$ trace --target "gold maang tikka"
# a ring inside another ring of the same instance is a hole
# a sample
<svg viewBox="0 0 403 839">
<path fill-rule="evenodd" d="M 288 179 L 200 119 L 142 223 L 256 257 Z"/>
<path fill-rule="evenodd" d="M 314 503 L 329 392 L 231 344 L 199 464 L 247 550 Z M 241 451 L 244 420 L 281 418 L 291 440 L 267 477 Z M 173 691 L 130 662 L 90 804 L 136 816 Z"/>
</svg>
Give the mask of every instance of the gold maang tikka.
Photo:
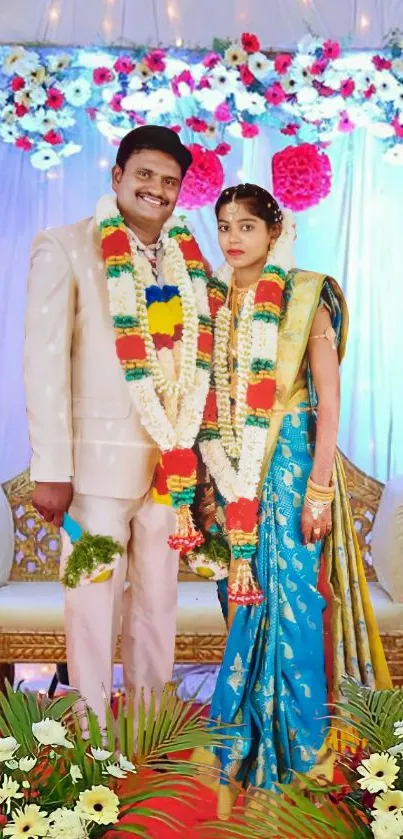
<svg viewBox="0 0 403 839">
<path fill-rule="evenodd" d="M 230 218 L 232 222 L 234 218 L 238 211 L 239 207 L 239 206 L 236 201 L 236 192 L 234 192 L 232 199 L 228 206 L 228 214 Z"/>
</svg>

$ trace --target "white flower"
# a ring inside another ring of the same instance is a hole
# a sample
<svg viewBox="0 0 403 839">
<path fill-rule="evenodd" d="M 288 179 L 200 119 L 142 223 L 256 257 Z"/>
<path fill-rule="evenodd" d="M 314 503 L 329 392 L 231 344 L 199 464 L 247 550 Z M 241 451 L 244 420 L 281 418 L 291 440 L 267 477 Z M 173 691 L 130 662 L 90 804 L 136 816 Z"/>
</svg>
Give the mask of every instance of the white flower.
<svg viewBox="0 0 403 839">
<path fill-rule="evenodd" d="M 402 740 L 403 740 L 403 720 L 399 720 L 401 721 L 396 721 L 394 724 L 394 734 L 397 739 Z"/>
<path fill-rule="evenodd" d="M 57 73 L 65 69 L 70 65 L 71 61 L 71 57 L 66 54 L 64 55 L 56 54 L 54 55 L 49 55 L 47 58 L 47 62 L 48 68 L 50 73 Z"/>
<path fill-rule="evenodd" d="M 38 760 L 34 757 L 24 757 L 26 758 L 21 758 L 19 762 L 18 767 L 22 772 L 30 772 L 35 766 Z"/>
<path fill-rule="evenodd" d="M 70 142 L 63 146 L 59 153 L 61 157 L 68 157 L 72 155 L 81 151 L 82 146 L 74 143 Z"/>
<path fill-rule="evenodd" d="M 27 790 L 30 789 L 30 783 L 26 780 L 25 779 L 22 783 L 22 787 Z"/>
<path fill-rule="evenodd" d="M 264 97 L 257 93 L 250 93 L 243 91 L 237 91 L 235 94 L 236 105 L 239 111 L 247 111 L 253 115 L 260 115 L 265 113 L 266 109 L 266 101 Z"/>
<path fill-rule="evenodd" d="M 32 724 L 32 731 L 34 736 L 41 745 L 54 747 L 61 746 L 69 749 L 73 748 L 73 744 L 66 738 L 67 730 L 60 722 L 47 718 L 46 718 L 40 722 Z"/>
<path fill-rule="evenodd" d="M 39 127 L 42 123 L 44 111 L 42 109 L 36 113 L 32 112 L 25 114 L 19 121 L 21 127 L 26 131 L 30 131 L 34 132 L 39 131 Z"/>
<path fill-rule="evenodd" d="M 214 112 L 218 106 L 222 104 L 225 98 L 221 90 L 205 88 L 194 92 L 194 98 L 201 103 L 201 104 L 206 110 L 210 112 Z"/>
<path fill-rule="evenodd" d="M 380 71 L 374 74 L 374 82 L 376 89 L 378 98 L 386 102 L 392 101 L 396 98 L 399 89 L 397 80 L 395 78 L 390 72 L 384 71 Z"/>
<path fill-rule="evenodd" d="M 20 790 L 19 783 L 5 775 L 3 778 L 3 783 L 0 789 L 0 804 L 6 803 L 6 809 L 8 813 L 10 812 L 12 799 L 20 799 L 24 797 L 23 793 L 18 791 Z"/>
<path fill-rule="evenodd" d="M 19 71 L 20 62 L 23 58 L 25 51 L 23 47 L 18 47 L 11 50 L 5 57 L 2 64 L 2 72 L 6 75 L 13 75 Z"/>
<path fill-rule="evenodd" d="M 313 87 L 308 86 L 304 86 L 298 91 L 297 96 L 297 100 L 300 105 L 311 105 L 317 102 L 319 97 L 317 90 Z"/>
<path fill-rule="evenodd" d="M 383 122 L 374 122 L 369 125 L 369 129 L 372 134 L 377 137 L 383 139 L 388 138 L 394 135 L 394 130 L 393 126 L 389 123 Z M 354 121 L 353 116 L 349 113 L 351 119 Z"/>
<path fill-rule="evenodd" d="M 251 73 L 259 80 L 264 80 L 272 68 L 273 64 L 263 53 L 259 52 L 249 56 L 248 62 L 248 66 Z"/>
<path fill-rule="evenodd" d="M 399 143 L 392 146 L 385 152 L 384 157 L 385 160 L 390 163 L 403 166 L 403 144 Z"/>
<path fill-rule="evenodd" d="M 57 112 L 56 110 L 55 116 L 58 126 L 64 128 L 74 126 L 76 121 L 73 110 L 70 108 L 65 107 Z"/>
<path fill-rule="evenodd" d="M 38 106 L 44 105 L 47 99 L 47 95 L 44 89 L 40 85 L 30 89 L 29 93 L 29 97 L 30 101 L 33 105 Z"/>
<path fill-rule="evenodd" d="M 104 762 L 107 760 L 111 757 L 113 753 L 109 751 L 98 748 L 91 747 L 91 752 L 93 759 L 100 762 Z"/>
<path fill-rule="evenodd" d="M 105 786 L 100 785 L 98 786 L 92 786 L 92 788 L 81 793 L 77 804 L 76 811 L 82 819 L 101 825 L 111 825 L 115 823 L 119 814 L 119 800 L 115 793 Z"/>
<path fill-rule="evenodd" d="M 116 764 L 110 764 L 105 767 L 104 774 L 108 774 L 113 777 L 120 779 L 122 779 L 126 778 L 126 773 L 121 767 Z"/>
<path fill-rule="evenodd" d="M 133 763 L 128 760 L 124 755 L 120 755 L 119 758 L 119 764 L 122 770 L 126 771 L 127 772 L 136 773 L 136 768 Z"/>
<path fill-rule="evenodd" d="M 247 55 L 242 48 L 238 44 L 234 43 L 226 50 L 224 57 L 225 61 L 229 66 L 233 67 L 237 67 L 247 62 Z"/>
<path fill-rule="evenodd" d="M 394 812 L 398 810 L 403 811 L 403 791 L 399 790 L 389 790 L 376 797 L 373 807 L 374 810 L 380 813 L 387 813 Z"/>
<path fill-rule="evenodd" d="M 0 762 L 11 760 L 13 758 L 14 754 L 20 747 L 17 741 L 14 737 L 0 737 Z"/>
<path fill-rule="evenodd" d="M 16 811 L 13 815 L 13 821 L 8 823 L 3 829 L 4 836 L 13 836 L 19 839 L 24 836 L 30 839 L 38 839 L 38 837 L 46 836 L 48 831 L 48 824 L 45 812 L 41 811 L 37 805 L 28 805 L 22 810 Z"/>
<path fill-rule="evenodd" d="M 42 148 L 35 152 L 31 156 L 31 162 L 34 167 L 45 171 L 52 167 L 60 164 L 60 159 L 55 151 L 51 149 Z"/>
<path fill-rule="evenodd" d="M 229 70 L 222 65 L 219 64 L 214 67 L 209 76 L 209 79 L 213 90 L 219 90 L 226 96 L 235 91 L 237 83 L 237 70 Z"/>
<path fill-rule="evenodd" d="M 399 767 L 395 758 L 387 753 L 376 753 L 371 755 L 368 759 L 364 760 L 357 770 L 362 777 L 357 781 L 362 789 L 366 789 L 371 793 L 385 792 L 393 787 L 399 772 Z"/>
<path fill-rule="evenodd" d="M 372 831 L 375 839 L 400 839 L 403 832 L 403 818 L 401 812 L 393 813 L 375 813 L 375 819 L 371 825 Z"/>
<path fill-rule="evenodd" d="M 49 819 L 49 828 L 48 835 L 49 839 L 85 839 L 88 835 L 86 827 L 78 812 L 64 808 L 59 808 L 52 813 Z"/>
<path fill-rule="evenodd" d="M 63 89 L 66 100 L 71 106 L 80 107 L 87 103 L 91 96 L 91 86 L 86 78 L 79 78 L 68 83 Z"/>
<path fill-rule="evenodd" d="M 148 110 L 148 103 L 149 95 L 141 91 L 136 91 L 136 92 L 125 97 L 122 101 L 122 106 L 127 110 L 133 110 L 139 112 L 144 112 Z"/>
<path fill-rule="evenodd" d="M 8 105 L 3 109 L 2 114 L 2 121 L 8 124 L 13 124 L 16 120 L 17 118 L 15 112 L 14 106 L 10 105 Z"/>
<path fill-rule="evenodd" d="M 80 780 L 82 780 L 83 776 L 79 766 L 72 764 L 70 768 L 70 775 L 73 782 L 73 783 L 77 783 Z"/>
<path fill-rule="evenodd" d="M 18 63 L 18 72 L 21 76 L 25 77 L 36 70 L 41 67 L 40 57 L 36 52 L 24 50 L 24 53 L 21 59 Z"/>
<path fill-rule="evenodd" d="M 6 124 L 4 125 L 0 125 L 0 135 L 6 143 L 14 143 L 19 135 L 17 126 L 11 125 Z"/>
</svg>

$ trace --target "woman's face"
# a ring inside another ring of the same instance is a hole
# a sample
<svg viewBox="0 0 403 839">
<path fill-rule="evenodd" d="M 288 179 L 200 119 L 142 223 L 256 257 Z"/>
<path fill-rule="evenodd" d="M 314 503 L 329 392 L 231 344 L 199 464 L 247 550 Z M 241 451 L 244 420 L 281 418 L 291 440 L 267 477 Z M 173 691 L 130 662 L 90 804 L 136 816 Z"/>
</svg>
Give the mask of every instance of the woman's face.
<svg viewBox="0 0 403 839">
<path fill-rule="evenodd" d="M 267 259 L 268 251 L 278 237 L 280 230 L 279 226 L 268 227 L 265 221 L 252 214 L 246 205 L 241 202 L 236 202 L 235 207 L 232 202 L 223 206 L 220 211 L 218 221 L 218 235 L 220 247 L 227 262 L 234 268 L 242 269 L 252 267 L 260 263 L 263 267 Z"/>
</svg>

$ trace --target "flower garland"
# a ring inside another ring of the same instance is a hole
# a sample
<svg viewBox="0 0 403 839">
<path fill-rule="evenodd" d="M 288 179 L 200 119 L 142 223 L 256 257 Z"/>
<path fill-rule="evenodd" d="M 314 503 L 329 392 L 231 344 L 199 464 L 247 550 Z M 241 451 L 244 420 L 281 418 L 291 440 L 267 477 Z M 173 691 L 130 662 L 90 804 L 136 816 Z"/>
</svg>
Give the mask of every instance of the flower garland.
<svg viewBox="0 0 403 839">
<path fill-rule="evenodd" d="M 275 265 L 267 264 L 256 289 L 247 292 L 239 317 L 236 357 L 239 361 L 235 423 L 231 417 L 230 376 L 230 331 L 231 313 L 225 302 L 228 297 L 228 271 L 227 266 L 210 285 L 211 309 L 216 312 L 215 323 L 214 379 L 206 405 L 204 420 L 199 439 L 202 456 L 226 503 L 226 526 L 231 546 L 232 557 L 237 563 L 237 572 L 229 587 L 229 600 L 241 605 L 255 605 L 262 602 L 263 595 L 253 577 L 252 562 L 256 555 L 258 539 L 258 517 L 259 503 L 257 494 L 270 419 L 275 397 L 275 372 L 277 353 L 278 329 L 287 272 Z"/>
<path fill-rule="evenodd" d="M 183 311 L 183 341 L 180 356 L 180 369 L 176 381 L 166 376 L 150 333 L 147 311 L 147 285 L 150 281 L 149 264 L 145 256 L 131 251 L 129 239 L 123 218 L 118 211 L 115 198 L 104 196 L 97 205 L 96 219 L 101 232 L 102 250 L 106 268 L 110 310 L 114 325 L 116 351 L 142 423 L 161 451 L 161 466 L 177 517 L 176 530 L 168 542 L 172 548 L 187 551 L 200 544 L 203 537 L 194 527 L 190 507 L 195 495 L 197 459 L 192 449 L 200 427 L 209 384 L 212 349 L 212 325 L 208 304 L 205 267 L 197 244 L 187 228 L 175 221 L 163 231 L 163 271 L 168 283 L 178 289 Z M 161 397 L 178 398 L 178 410 L 175 422 L 170 419 Z"/>
</svg>

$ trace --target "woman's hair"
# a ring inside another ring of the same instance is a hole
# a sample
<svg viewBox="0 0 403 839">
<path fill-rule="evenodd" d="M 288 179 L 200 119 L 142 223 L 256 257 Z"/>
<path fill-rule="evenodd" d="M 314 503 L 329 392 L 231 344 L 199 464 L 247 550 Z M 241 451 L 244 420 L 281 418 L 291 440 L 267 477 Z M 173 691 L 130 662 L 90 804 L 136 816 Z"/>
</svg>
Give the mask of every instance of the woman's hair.
<svg viewBox="0 0 403 839">
<path fill-rule="evenodd" d="M 268 226 L 282 223 L 283 219 L 283 214 L 275 198 L 265 189 L 257 185 L 247 183 L 225 189 L 219 197 L 215 207 L 215 213 L 218 220 L 219 214 L 222 207 L 236 201 L 242 202 L 248 209 L 251 214 L 265 221 Z"/>
</svg>

